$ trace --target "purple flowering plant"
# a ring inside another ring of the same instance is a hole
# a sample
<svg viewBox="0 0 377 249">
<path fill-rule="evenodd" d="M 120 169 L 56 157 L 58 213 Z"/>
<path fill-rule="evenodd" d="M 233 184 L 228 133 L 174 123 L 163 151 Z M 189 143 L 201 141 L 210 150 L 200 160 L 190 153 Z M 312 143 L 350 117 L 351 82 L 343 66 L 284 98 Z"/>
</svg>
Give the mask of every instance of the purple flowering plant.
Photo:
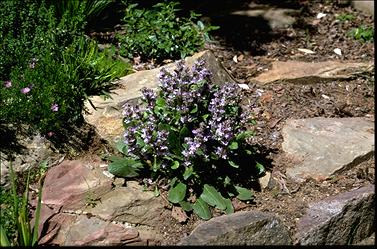
<svg viewBox="0 0 377 249">
<path fill-rule="evenodd" d="M 179 205 L 186 211 L 193 211 L 203 219 L 209 219 L 211 215 L 209 205 L 229 213 L 234 212 L 230 197 L 236 197 L 241 200 L 249 200 L 253 197 L 247 183 L 256 179 L 264 172 L 263 166 L 253 160 L 254 149 L 246 140 L 254 134 L 247 129 L 247 125 L 253 123 L 252 115 L 241 106 L 242 96 L 241 88 L 237 84 L 229 83 L 219 86 L 211 82 L 211 72 L 205 68 L 204 61 L 200 60 L 195 63 L 191 69 L 181 60 L 177 63 L 177 67 L 171 73 L 163 68 L 160 72 L 159 76 L 160 83 L 158 92 L 146 88 L 142 89 L 142 105 L 134 105 L 127 103 L 123 106 L 124 124 L 125 130 L 123 139 L 117 145 L 118 149 L 126 156 L 122 158 L 112 156 L 109 168 L 110 173 L 123 177 L 135 177 L 141 175 L 150 177 L 148 185 L 154 185 L 156 193 L 158 193 L 158 185 L 165 181 L 169 187 L 168 198 L 171 203 Z"/>
</svg>

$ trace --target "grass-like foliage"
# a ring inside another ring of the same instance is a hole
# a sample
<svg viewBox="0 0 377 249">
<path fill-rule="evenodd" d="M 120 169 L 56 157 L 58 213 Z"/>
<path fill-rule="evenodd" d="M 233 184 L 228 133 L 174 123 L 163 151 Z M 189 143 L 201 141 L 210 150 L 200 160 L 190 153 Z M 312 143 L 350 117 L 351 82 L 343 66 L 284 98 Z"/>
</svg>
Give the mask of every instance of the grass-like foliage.
<svg viewBox="0 0 377 249">
<path fill-rule="evenodd" d="M 237 84 L 229 83 L 219 86 L 211 82 L 211 72 L 205 68 L 203 61 L 197 61 L 191 70 L 181 60 L 173 72 L 162 69 L 159 75 L 160 84 L 158 93 L 148 89 L 142 89 L 144 106 L 124 105 L 124 139 L 118 143 L 118 148 L 126 157 L 111 157 L 112 162 L 109 166 L 109 170 L 112 174 L 123 177 L 134 177 L 138 176 L 151 177 L 145 182 L 157 188 L 162 184 L 169 184 L 168 198 L 171 203 L 179 205 L 186 211 L 193 211 L 203 219 L 208 219 L 212 216 L 208 206 L 213 206 L 227 213 L 233 212 L 231 198 L 236 197 L 241 200 L 250 200 L 253 196 L 249 184 L 264 172 L 264 167 L 253 159 L 255 152 L 252 146 L 247 143 L 246 139 L 254 134 L 245 127 L 253 122 L 252 115 L 241 107 L 242 91 Z"/>
<path fill-rule="evenodd" d="M 35 220 L 33 228 L 31 225 L 29 208 L 28 204 L 29 192 L 28 193 L 30 174 L 29 170 L 27 178 L 26 187 L 21 200 L 18 196 L 16 189 L 16 176 L 13 170 L 12 165 L 10 165 L 10 172 L 12 189 L 11 190 L 12 202 L 11 206 L 12 216 L 8 218 L 10 218 L 15 225 L 16 229 L 14 239 L 13 238 L 13 229 L 10 222 L 4 229 L 1 222 L 0 225 L 0 247 L 17 246 L 36 246 L 38 242 L 38 232 L 40 212 L 41 208 L 42 188 L 42 178 L 40 178 L 39 184 L 38 201 L 37 207 L 35 213 Z M 7 228 L 12 228 L 11 231 L 4 230 Z M 2 214 L 0 218 L 5 218 Z"/>
<path fill-rule="evenodd" d="M 191 12 L 189 17 L 178 17 L 177 12 L 177 8 L 178 2 L 162 2 L 155 5 L 150 9 L 137 8 L 137 4 L 127 4 L 123 20 L 123 32 L 116 35 L 119 42 L 120 50 L 120 54 L 126 57 L 131 58 L 135 56 L 141 56 L 142 60 L 154 58 L 158 60 L 183 58 L 192 54 L 202 48 L 206 40 L 209 40 L 208 32 L 217 28 L 210 25 L 204 25 L 201 21 L 196 19 L 201 15 Z"/>
</svg>

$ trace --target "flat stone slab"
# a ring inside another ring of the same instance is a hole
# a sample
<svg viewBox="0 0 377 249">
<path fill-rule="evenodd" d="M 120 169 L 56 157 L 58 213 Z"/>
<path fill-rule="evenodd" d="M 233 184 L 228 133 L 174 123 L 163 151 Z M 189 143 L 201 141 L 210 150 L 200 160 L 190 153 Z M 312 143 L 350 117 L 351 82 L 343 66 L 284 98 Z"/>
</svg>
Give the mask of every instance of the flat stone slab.
<svg viewBox="0 0 377 249">
<path fill-rule="evenodd" d="M 308 118 L 310 119 L 287 120 L 282 130 L 283 139 L 282 148 L 294 161 L 293 165 L 287 168 L 286 175 L 297 181 L 303 181 L 307 178 L 312 178 L 318 180 L 323 180 L 334 174 L 348 169 L 356 165 L 372 156 L 374 152 L 374 122 L 361 118 Z"/>
<path fill-rule="evenodd" d="M 302 84 L 309 84 L 332 80 L 342 80 L 351 79 L 360 74 L 367 72 L 372 72 L 374 69 L 374 62 L 366 63 L 347 62 L 335 61 L 316 62 L 286 61 L 287 62 L 280 61 L 272 62 L 272 69 L 261 74 L 253 79 L 263 84 L 267 84 L 279 81 Z"/>
<path fill-rule="evenodd" d="M 352 2 L 352 6 L 356 9 L 374 17 L 374 0 L 361 0 L 363 1 L 357 0 L 353 0 Z"/>
<path fill-rule="evenodd" d="M 310 204 L 306 214 L 299 220 L 297 228 L 297 239 L 300 245 L 346 245 L 357 244 L 361 242 L 366 238 L 370 237 L 374 231 L 375 193 L 375 185 L 370 185 L 354 190 L 329 197 L 317 202 Z"/>
<path fill-rule="evenodd" d="M 192 246 L 199 245 L 291 245 L 292 243 L 288 230 L 278 217 L 272 214 L 258 211 L 241 211 L 233 214 L 216 217 L 197 226 L 190 235 L 184 238 L 180 241 L 179 245 L 188 245 Z"/>
<path fill-rule="evenodd" d="M 96 110 L 87 101 L 85 106 L 89 113 L 84 113 L 84 117 L 87 122 L 95 126 L 98 133 L 101 137 L 112 143 L 116 142 L 121 137 L 124 130 L 122 123 L 122 105 L 128 101 L 137 99 L 141 97 L 141 89 L 144 87 L 150 88 L 156 90 L 159 84 L 158 75 L 162 67 L 148 70 L 139 71 L 121 78 L 119 82 L 119 87 L 113 91 L 110 95 L 113 98 L 104 100 L 101 96 L 94 96 L 90 98 Z M 206 68 L 212 72 L 212 81 L 216 84 L 222 84 L 235 81 L 216 58 L 212 52 L 208 51 L 203 51 L 185 59 L 186 65 L 190 67 L 199 59 L 203 59 L 205 62 Z M 164 66 L 168 71 L 172 71 L 175 67 L 177 63 L 171 63 Z"/>
<path fill-rule="evenodd" d="M 124 222 L 139 225 L 152 226 L 161 221 L 160 219 L 164 206 L 161 198 L 155 197 L 153 191 L 143 191 L 143 186 L 133 181 L 128 181 L 126 187 L 118 187 L 101 197 L 101 202 L 97 203 L 94 207 L 87 206 L 83 211 L 88 212 L 105 220 Z"/>
<path fill-rule="evenodd" d="M 88 163 L 77 160 L 72 161 L 66 160 L 60 164 L 50 169 L 49 170 L 46 175 L 43 187 L 43 191 L 42 200 L 44 204 L 54 209 L 62 208 L 62 210 L 76 210 L 81 209 L 88 205 L 89 199 L 97 199 L 112 189 L 112 179 L 104 175 L 102 170 L 94 164 L 91 165 Z"/>
<path fill-rule="evenodd" d="M 296 20 L 294 16 L 296 14 L 300 11 L 295 9 L 272 7 L 267 5 L 251 3 L 246 7 L 241 10 L 237 10 L 230 13 L 232 15 L 238 15 L 242 16 L 262 18 L 267 21 L 271 29 L 284 28 L 291 25 L 295 23 Z"/>
</svg>

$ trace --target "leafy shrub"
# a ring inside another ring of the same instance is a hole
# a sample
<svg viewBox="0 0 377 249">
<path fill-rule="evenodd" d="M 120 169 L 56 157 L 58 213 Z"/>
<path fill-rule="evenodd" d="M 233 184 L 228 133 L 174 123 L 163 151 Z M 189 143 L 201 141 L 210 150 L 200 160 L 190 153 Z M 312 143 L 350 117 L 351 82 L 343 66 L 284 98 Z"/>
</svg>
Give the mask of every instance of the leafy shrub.
<svg viewBox="0 0 377 249">
<path fill-rule="evenodd" d="M 28 124 L 43 133 L 48 133 L 81 120 L 81 114 L 83 103 L 89 96 L 102 94 L 106 95 L 112 86 L 115 79 L 128 73 L 131 67 L 123 62 L 115 60 L 105 52 L 99 52 L 97 44 L 84 36 L 83 30 L 85 26 L 88 13 L 85 13 L 89 4 L 102 3 L 104 5 L 106 1 L 86 1 L 70 4 L 65 1 L 56 4 L 60 4 L 65 8 L 60 7 L 61 13 L 56 11 L 54 4 L 48 4 L 44 1 L 1 1 L 0 6 L 0 14 L 10 13 L 0 20 L 2 47 L 0 54 L 0 106 L 0 123 Z"/>
<path fill-rule="evenodd" d="M 123 24 L 124 34 L 117 34 L 116 37 L 119 41 L 121 55 L 130 58 L 136 56 L 140 56 L 144 59 L 154 58 L 155 59 L 178 58 L 183 58 L 194 53 L 203 46 L 205 41 L 209 39 L 208 32 L 217 28 L 211 25 L 206 26 L 200 21 L 194 23 L 199 15 L 191 12 L 189 18 L 181 17 L 177 17 L 176 12 L 179 10 L 175 7 L 179 4 L 175 2 L 163 2 L 155 5 L 149 10 L 137 8 L 137 4 L 129 4 L 125 11 L 125 15 L 123 19 Z"/>
<path fill-rule="evenodd" d="M 119 150 L 125 154 L 125 158 L 111 157 L 112 162 L 109 166 L 109 171 L 115 175 L 125 177 L 135 177 L 139 175 L 150 177 L 149 183 L 154 182 L 155 187 L 159 179 L 168 179 L 170 188 L 168 195 L 169 202 L 180 205 L 187 211 L 192 210 L 204 219 L 209 219 L 211 215 L 208 204 L 229 213 L 233 212 L 233 207 L 229 198 L 235 196 L 242 200 L 248 200 L 252 198 L 252 193 L 247 187 L 250 182 L 264 172 L 263 166 L 250 159 L 255 152 L 252 147 L 245 140 L 254 134 L 246 129 L 246 125 L 252 122 L 251 114 L 241 108 L 242 94 L 237 84 L 226 84 L 220 87 L 211 82 L 210 73 L 204 66 L 204 61 L 196 62 L 191 71 L 180 61 L 172 74 L 162 68 L 159 76 L 160 82 L 160 90 L 158 94 L 149 89 L 142 89 L 144 107 L 125 104 L 123 113 L 125 130 L 124 140 L 118 143 Z M 194 198 L 196 201 L 188 202 Z"/>
<path fill-rule="evenodd" d="M 364 41 L 362 42 L 373 41 L 374 39 L 374 28 L 372 27 L 360 26 L 360 27 L 352 29 L 349 33 L 349 35 L 353 37 L 354 39 Z"/>
<path fill-rule="evenodd" d="M 97 45 L 94 41 L 90 41 L 83 37 L 79 37 L 73 44 L 61 52 L 61 62 L 57 61 L 55 57 L 50 54 L 46 54 L 39 59 L 34 59 L 27 69 L 17 68 L 12 71 L 10 79 L 1 86 L 0 103 L 3 107 L 0 111 L 0 121 L 6 123 L 16 123 L 20 122 L 28 124 L 45 134 L 49 132 L 55 132 L 66 125 L 73 124 L 81 119 L 81 113 L 84 101 L 91 95 L 100 94 L 106 94 L 113 85 L 112 81 L 127 71 L 130 67 L 123 63 L 115 62 L 103 52 L 98 51 Z"/>
</svg>

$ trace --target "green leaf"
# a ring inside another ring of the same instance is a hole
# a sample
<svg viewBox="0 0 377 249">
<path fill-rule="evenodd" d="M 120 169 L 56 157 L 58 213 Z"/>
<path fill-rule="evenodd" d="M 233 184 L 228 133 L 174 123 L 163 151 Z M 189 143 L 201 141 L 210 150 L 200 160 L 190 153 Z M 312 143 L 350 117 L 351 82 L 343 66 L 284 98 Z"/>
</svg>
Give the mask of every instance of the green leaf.
<svg viewBox="0 0 377 249">
<path fill-rule="evenodd" d="M 174 154 L 179 155 L 181 153 L 180 150 L 180 142 L 178 137 L 177 132 L 175 132 L 171 130 L 169 133 L 168 138 L 169 147 Z"/>
<path fill-rule="evenodd" d="M 160 195 L 160 192 L 157 186 L 155 186 L 154 192 L 154 196 L 157 197 Z"/>
<path fill-rule="evenodd" d="M 190 132 L 189 131 L 186 125 L 184 125 L 180 131 L 179 134 L 180 139 L 182 142 L 184 138 L 189 135 Z"/>
<path fill-rule="evenodd" d="M 206 114 L 202 116 L 203 120 L 206 121 L 209 116 L 209 114 Z"/>
<path fill-rule="evenodd" d="M 238 193 L 237 198 L 240 200 L 251 200 L 253 196 L 253 194 L 251 190 L 241 187 L 237 186 L 235 186 L 236 189 Z"/>
<path fill-rule="evenodd" d="M 186 194 L 186 190 L 187 186 L 183 183 L 179 182 L 175 187 L 171 188 L 170 189 L 168 193 L 168 200 L 173 203 L 178 203 L 183 200 Z"/>
<path fill-rule="evenodd" d="M 224 187 L 228 186 L 230 184 L 231 180 L 227 175 L 224 180 Z"/>
<path fill-rule="evenodd" d="M 184 211 L 188 212 L 192 210 L 193 208 L 191 204 L 192 203 L 190 203 L 186 201 L 182 201 L 178 203 L 180 204 L 180 205 Z"/>
<path fill-rule="evenodd" d="M 192 114 L 196 113 L 198 110 L 198 106 L 196 103 L 195 106 L 190 112 Z"/>
<path fill-rule="evenodd" d="M 228 214 L 234 213 L 234 209 L 231 201 L 232 200 L 224 198 L 224 201 L 226 205 L 225 213 Z"/>
<path fill-rule="evenodd" d="M 180 164 L 179 161 L 173 161 L 173 164 L 171 165 L 171 169 L 177 169 L 178 168 Z"/>
<path fill-rule="evenodd" d="M 212 217 L 212 215 L 211 213 L 208 205 L 204 200 L 199 197 L 196 201 L 192 206 L 194 213 L 196 213 L 201 219 L 208 220 Z"/>
<path fill-rule="evenodd" d="M 228 160 L 229 165 L 235 168 L 239 168 L 239 165 L 234 162 L 230 160 Z"/>
<path fill-rule="evenodd" d="M 193 171 L 193 167 L 191 166 L 188 167 L 187 168 L 186 166 L 185 171 L 183 175 L 184 180 L 186 180 L 192 175 Z"/>
<path fill-rule="evenodd" d="M 243 132 L 242 132 L 238 134 L 237 133 L 236 140 L 245 140 L 245 139 L 254 135 L 254 132 L 252 131 L 245 131 Z"/>
<path fill-rule="evenodd" d="M 232 142 L 229 146 L 229 149 L 234 150 L 238 149 L 238 143 L 236 141 Z"/>
<path fill-rule="evenodd" d="M 10 247 L 11 245 L 10 241 L 9 241 L 4 229 L 3 228 L 1 224 L 0 225 L 0 247 Z"/>
<path fill-rule="evenodd" d="M 265 173 L 265 169 L 263 165 L 258 162 L 256 162 L 257 176 L 260 176 Z"/>
<path fill-rule="evenodd" d="M 215 207 L 221 210 L 224 210 L 226 207 L 226 202 L 225 204 L 224 199 L 222 196 L 214 187 L 207 184 L 204 184 L 203 191 L 200 197 L 206 202 L 210 205 Z"/>
<path fill-rule="evenodd" d="M 125 154 L 125 150 L 127 147 L 127 145 L 120 139 L 121 140 L 117 141 L 115 145 L 116 145 L 116 149 L 123 154 Z"/>
<path fill-rule="evenodd" d="M 134 177 L 139 175 L 138 172 L 139 169 L 143 168 L 143 164 L 139 161 L 133 159 L 125 158 L 117 158 L 113 157 L 113 162 L 110 163 L 108 167 L 108 171 L 112 174 L 116 176 L 125 177 Z"/>
<path fill-rule="evenodd" d="M 156 106 L 160 107 L 164 107 L 166 103 L 166 102 L 163 98 L 159 97 L 156 99 Z"/>
</svg>

